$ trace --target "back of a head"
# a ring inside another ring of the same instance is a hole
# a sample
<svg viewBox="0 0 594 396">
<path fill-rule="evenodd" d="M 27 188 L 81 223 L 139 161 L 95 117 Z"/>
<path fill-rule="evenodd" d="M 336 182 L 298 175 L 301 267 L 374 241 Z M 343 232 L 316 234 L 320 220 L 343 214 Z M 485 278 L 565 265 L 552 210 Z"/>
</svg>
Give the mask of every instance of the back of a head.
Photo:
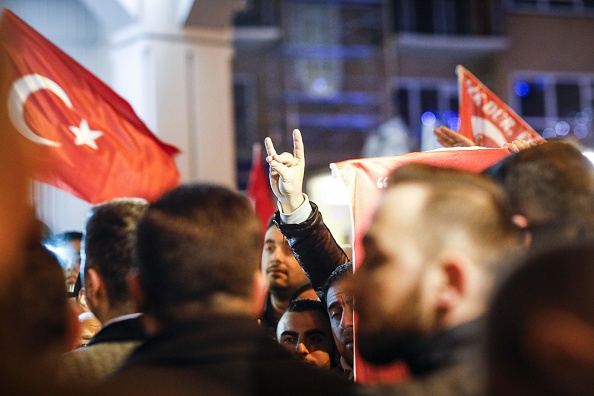
<svg viewBox="0 0 594 396">
<path fill-rule="evenodd" d="M 41 238 L 37 235 L 32 235 L 24 252 L 24 264 L 20 273 L 2 292 L 10 298 L 0 304 L 0 310 L 4 323 L 0 332 L 3 348 L 13 348 L 18 356 L 13 357 L 28 362 L 26 367 L 21 367 L 20 370 L 35 370 L 35 368 L 50 372 L 55 369 L 60 354 L 66 352 L 68 347 L 67 343 L 69 314 L 62 270 L 56 257 L 41 244 Z"/>
<path fill-rule="evenodd" d="M 129 303 L 130 297 L 127 286 L 127 277 L 136 266 L 135 245 L 137 225 L 148 205 L 145 200 L 133 198 L 114 199 L 107 203 L 96 206 L 92 209 L 86 225 L 83 247 L 84 257 L 84 270 L 80 272 L 84 275 L 84 272 L 92 268 L 101 274 L 106 287 L 109 300 L 112 305 Z"/>
<path fill-rule="evenodd" d="M 389 188 L 409 183 L 419 184 L 427 188 L 427 196 L 417 231 L 426 251 L 429 256 L 450 244 L 457 231 L 463 233 L 473 245 L 462 246 L 468 253 L 476 253 L 474 258 L 495 269 L 500 265 L 507 262 L 521 251 L 521 234 L 512 221 L 512 211 L 508 200 L 502 189 L 485 176 L 464 171 L 421 164 L 408 164 L 394 170 L 389 178 Z"/>
<path fill-rule="evenodd" d="M 145 299 L 144 312 L 152 314 L 162 322 L 168 324 L 196 319 L 196 315 L 209 315 L 204 309 L 216 297 L 222 295 L 230 296 L 251 301 L 255 271 L 259 268 L 262 248 L 261 225 L 248 200 L 240 194 L 221 186 L 205 184 L 179 186 L 150 205 L 138 228 L 137 248 L 140 280 Z M 216 303 L 211 307 L 216 310 Z"/>
<path fill-rule="evenodd" d="M 592 215 L 594 206 L 594 168 L 592 164 L 575 145 L 568 142 L 554 140 L 522 151 L 508 161 L 500 170 L 503 186 L 509 196 L 514 211 L 525 216 L 531 225 L 553 222 L 561 222 L 579 219 Z"/>
<path fill-rule="evenodd" d="M 507 278 L 495 294 L 488 316 L 487 325 L 487 360 L 491 395 L 589 395 L 594 393 L 594 353 L 591 348 L 594 343 L 594 289 L 591 284 L 594 277 L 594 245 L 566 247 L 533 257 Z"/>
</svg>

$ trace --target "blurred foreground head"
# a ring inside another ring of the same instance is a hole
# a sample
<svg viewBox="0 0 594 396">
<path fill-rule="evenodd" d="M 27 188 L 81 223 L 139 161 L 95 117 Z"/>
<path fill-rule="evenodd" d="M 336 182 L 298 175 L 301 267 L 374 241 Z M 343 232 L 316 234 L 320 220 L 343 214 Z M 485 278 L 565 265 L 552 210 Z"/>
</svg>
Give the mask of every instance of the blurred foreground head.
<svg viewBox="0 0 594 396">
<path fill-rule="evenodd" d="M 142 296 L 141 307 L 142 311 L 156 318 L 161 327 L 199 319 L 212 315 L 231 314 L 250 315 L 253 311 L 254 280 L 258 273 L 262 248 L 261 225 L 247 198 L 224 187 L 206 184 L 196 184 L 178 187 L 162 196 L 158 201 L 151 203 L 138 226 L 137 245 L 140 287 Z"/>
<path fill-rule="evenodd" d="M 487 324 L 487 359 L 489 375 L 489 394 L 494 395 L 594 395 L 594 289 L 592 285 L 594 277 L 594 243 L 587 246 L 566 247 L 530 259 L 506 280 L 496 294 L 489 312 Z"/>
<path fill-rule="evenodd" d="M 365 254 L 362 264 L 355 272 L 353 285 L 358 315 L 358 345 L 362 356 L 374 363 L 386 363 L 396 360 L 406 361 L 414 375 L 421 375 L 435 369 L 435 363 L 426 358 L 432 354 L 432 342 L 436 335 L 479 318 L 484 314 L 495 278 L 507 260 L 521 250 L 520 233 L 511 221 L 512 213 L 505 194 L 497 185 L 483 176 L 451 169 L 440 168 L 412 163 L 396 169 L 389 178 L 389 185 L 379 205 L 363 242 Z"/>
</svg>

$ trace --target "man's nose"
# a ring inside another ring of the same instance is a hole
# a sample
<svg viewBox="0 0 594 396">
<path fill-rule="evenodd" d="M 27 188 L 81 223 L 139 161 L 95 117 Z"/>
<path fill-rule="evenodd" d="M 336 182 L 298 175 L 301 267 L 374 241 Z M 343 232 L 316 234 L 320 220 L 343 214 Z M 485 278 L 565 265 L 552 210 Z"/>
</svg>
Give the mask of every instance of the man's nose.
<svg viewBox="0 0 594 396">
<path fill-rule="evenodd" d="M 353 310 L 351 306 L 345 304 L 346 306 L 342 309 L 344 309 L 340 324 L 341 328 L 346 329 L 350 327 L 353 327 Z"/>
<path fill-rule="evenodd" d="M 303 342 L 298 342 L 296 346 L 295 352 L 299 355 L 305 356 L 309 354 L 308 350 L 306 346 Z"/>
<path fill-rule="evenodd" d="M 277 245 L 275 248 L 273 257 L 274 257 L 275 260 L 280 261 L 284 258 L 284 254 L 283 250 L 281 246 Z"/>
</svg>

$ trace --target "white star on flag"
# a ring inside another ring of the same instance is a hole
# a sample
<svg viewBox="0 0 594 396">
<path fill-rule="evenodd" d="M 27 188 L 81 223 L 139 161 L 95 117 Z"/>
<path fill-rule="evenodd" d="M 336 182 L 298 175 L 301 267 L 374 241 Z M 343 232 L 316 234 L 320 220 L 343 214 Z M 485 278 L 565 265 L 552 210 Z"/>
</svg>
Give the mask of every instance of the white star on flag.
<svg viewBox="0 0 594 396">
<path fill-rule="evenodd" d="M 82 119 L 79 127 L 71 126 L 69 128 L 72 133 L 76 136 L 74 143 L 79 146 L 82 145 L 86 145 L 96 150 L 99 150 L 95 141 L 104 134 L 99 131 L 90 130 L 87 120 Z"/>
</svg>

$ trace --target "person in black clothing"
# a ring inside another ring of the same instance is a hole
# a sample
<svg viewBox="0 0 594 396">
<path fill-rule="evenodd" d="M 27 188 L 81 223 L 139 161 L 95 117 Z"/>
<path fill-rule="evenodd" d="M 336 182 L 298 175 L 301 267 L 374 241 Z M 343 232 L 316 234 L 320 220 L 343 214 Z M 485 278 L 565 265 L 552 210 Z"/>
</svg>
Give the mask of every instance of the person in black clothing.
<svg viewBox="0 0 594 396">
<path fill-rule="evenodd" d="M 271 219 L 265 234 L 264 245 L 262 253 L 262 270 L 268 290 L 263 311 L 260 317 L 260 323 L 269 333 L 272 337 L 276 337 L 276 329 L 279 320 L 289 305 L 291 301 L 304 298 L 317 300 L 318 298 L 310 282 L 294 256 L 286 239 Z"/>
<path fill-rule="evenodd" d="M 464 172 L 421 165 L 405 165 L 390 174 L 389 185 L 364 240 L 365 257 L 355 274 L 351 286 L 356 301 L 355 310 L 359 313 L 358 348 L 363 357 L 375 364 L 404 361 L 410 369 L 413 380 L 393 387 L 370 389 L 370 394 L 475 394 L 484 390 L 477 362 L 481 337 L 481 321 L 496 274 L 506 266 L 503 262 L 522 250 L 520 232 L 511 220 L 511 210 L 503 192 L 485 177 Z M 298 214 L 304 200 L 299 181 L 303 177 L 301 168 L 305 152 L 299 132 L 294 134 L 295 152 L 278 155 L 267 138 L 268 159 L 271 169 L 271 181 L 278 172 L 281 177 L 272 188 L 289 195 L 285 201 L 289 215 Z M 323 254 L 332 257 L 340 257 L 339 249 L 330 242 L 327 229 L 318 226 L 317 242 L 300 245 L 288 237 L 298 259 L 304 257 L 302 249 L 308 257 Z M 300 260 L 303 265 L 314 266 L 315 262 L 304 263 Z M 329 265 L 325 260 L 320 266 Z"/>
<path fill-rule="evenodd" d="M 341 365 L 348 377 L 352 379 L 353 353 L 353 322 L 352 295 L 344 289 L 344 283 L 342 279 L 348 272 L 352 273 L 352 264 L 347 270 L 337 271 L 338 267 L 349 262 L 349 258 L 335 240 L 325 224 L 316 204 L 310 201 L 306 194 L 301 193 L 305 163 L 305 154 L 300 130 L 294 130 L 294 154 L 284 153 L 278 155 L 270 138 L 266 139 L 265 144 L 268 154 L 267 160 L 270 165 L 270 177 L 271 187 L 278 199 L 281 210 L 276 212 L 273 219 L 291 247 L 293 254 L 303 269 L 315 290 L 323 296 L 327 306 L 336 345 L 341 357 Z M 328 302 L 327 293 L 331 288 L 333 300 Z M 342 296 L 337 300 L 336 295 Z"/>
<path fill-rule="evenodd" d="M 90 339 L 87 347 L 75 350 L 64 355 L 62 361 L 62 376 L 65 381 L 76 380 L 92 383 L 98 382 L 113 372 L 123 361 L 145 338 L 145 334 L 140 315 L 136 310 L 127 285 L 127 276 L 137 268 L 135 257 L 135 245 L 137 225 L 148 204 L 145 200 L 127 198 L 114 200 L 94 207 L 87 221 L 83 244 L 83 266 L 81 270 L 86 300 L 92 312 L 103 324 L 99 332 Z"/>
<path fill-rule="evenodd" d="M 247 198 L 224 187 L 205 184 L 179 186 L 151 204 L 138 227 L 137 244 L 139 271 L 132 281 L 135 299 L 145 314 L 146 323 L 151 337 L 134 352 L 123 367 L 102 386 L 101 391 L 119 394 L 153 394 L 264 395 L 345 394 L 351 387 L 350 383 L 328 371 L 302 364 L 263 331 L 254 317 L 261 254 L 261 234 L 260 223 Z"/>
</svg>

